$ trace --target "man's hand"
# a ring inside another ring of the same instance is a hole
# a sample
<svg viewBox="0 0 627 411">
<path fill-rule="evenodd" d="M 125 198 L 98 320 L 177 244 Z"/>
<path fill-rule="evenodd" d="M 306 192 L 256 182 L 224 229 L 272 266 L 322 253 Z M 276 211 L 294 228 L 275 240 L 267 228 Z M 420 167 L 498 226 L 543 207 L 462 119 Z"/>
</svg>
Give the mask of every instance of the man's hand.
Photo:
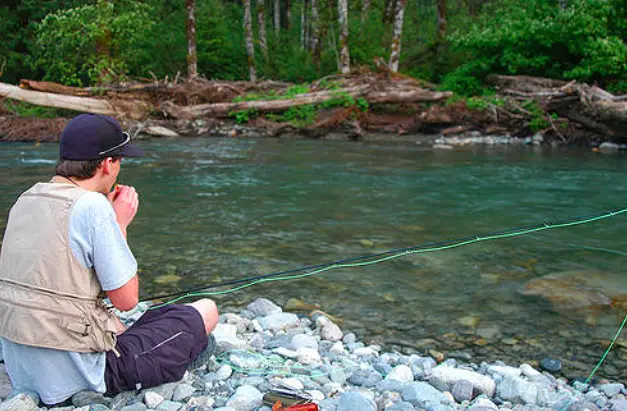
<svg viewBox="0 0 627 411">
<path fill-rule="evenodd" d="M 113 191 L 106 195 L 112 205 L 116 215 L 118 224 L 126 237 L 126 230 L 133 220 L 138 210 L 139 204 L 138 195 L 135 189 L 131 186 L 117 185 Z"/>
</svg>

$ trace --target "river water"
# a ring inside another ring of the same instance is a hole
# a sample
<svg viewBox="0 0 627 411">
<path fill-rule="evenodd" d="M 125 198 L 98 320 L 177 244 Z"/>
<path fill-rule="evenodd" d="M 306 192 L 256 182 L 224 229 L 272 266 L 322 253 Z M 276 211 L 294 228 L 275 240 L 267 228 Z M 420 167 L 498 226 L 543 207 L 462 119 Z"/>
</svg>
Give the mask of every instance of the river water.
<svg viewBox="0 0 627 411">
<path fill-rule="evenodd" d="M 140 210 L 129 232 L 129 242 L 139 262 L 142 298 L 171 292 L 426 244 L 486 235 L 493 232 L 599 214 L 627 206 L 627 163 L 624 155 L 603 155 L 585 150 L 530 147 L 450 150 L 429 150 L 408 142 L 397 144 L 298 140 L 197 138 L 140 142 L 147 154 L 143 159 L 124 159 L 119 183 L 134 185 L 140 193 Z M 545 358 L 559 359 L 566 377 L 587 377 L 619 327 L 627 309 L 627 214 L 579 225 L 545 230 L 519 236 L 478 242 L 444 250 L 406 255 L 371 265 L 331 269 L 306 278 L 257 284 L 229 294 L 214 296 L 223 310 L 245 307 L 253 299 L 263 296 L 282 305 L 294 297 L 341 320 L 341 327 L 368 341 L 396 349 L 470 354 L 473 362 L 502 360 L 513 365 L 526 361 L 536 365 Z M 21 191 L 51 175 L 58 151 L 55 144 L 4 143 L 0 152 L 2 229 L 9 209 Z M 627 380 L 627 330 L 596 375 Z M 537 282 L 538 296 L 520 293 L 530 281 L 557 273 L 564 278 L 557 284 Z M 597 303 L 594 295 L 617 294 L 612 306 Z"/>
</svg>

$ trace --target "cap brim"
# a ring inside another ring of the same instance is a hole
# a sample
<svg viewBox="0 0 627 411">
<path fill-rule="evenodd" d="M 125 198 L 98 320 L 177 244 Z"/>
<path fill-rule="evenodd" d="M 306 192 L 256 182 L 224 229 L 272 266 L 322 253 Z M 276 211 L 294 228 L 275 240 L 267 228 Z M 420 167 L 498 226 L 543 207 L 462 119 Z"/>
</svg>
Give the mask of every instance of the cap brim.
<svg viewBox="0 0 627 411">
<path fill-rule="evenodd" d="M 144 154 L 143 150 L 137 146 L 130 144 L 128 144 L 123 147 L 121 151 L 121 155 L 124 157 L 142 157 Z"/>
</svg>

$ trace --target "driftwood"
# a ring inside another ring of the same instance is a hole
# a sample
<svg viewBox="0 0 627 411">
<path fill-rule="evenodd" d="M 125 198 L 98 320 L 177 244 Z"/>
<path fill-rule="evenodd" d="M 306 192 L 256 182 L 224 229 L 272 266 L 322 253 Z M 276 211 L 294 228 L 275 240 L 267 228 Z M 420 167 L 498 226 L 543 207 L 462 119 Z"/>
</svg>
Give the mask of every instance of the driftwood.
<svg viewBox="0 0 627 411">
<path fill-rule="evenodd" d="M 291 84 L 272 81 L 257 82 L 208 80 L 199 76 L 182 82 L 178 76 L 172 82 L 154 80 L 150 82 L 83 88 L 66 86 L 54 83 L 22 80 L 19 87 L 0 83 L 0 98 L 5 97 L 34 104 L 83 112 L 99 113 L 137 120 L 164 119 L 184 120 L 225 118 L 239 111 L 253 111 L 260 114 L 285 111 L 291 108 L 311 104 L 321 106 L 330 100 L 348 98 L 363 99 L 371 106 L 368 115 L 362 115 L 355 109 L 326 110 L 328 115 L 321 113 L 311 126 L 288 126 L 261 118 L 255 123 L 275 135 L 297 129 L 307 135 L 316 136 L 335 127 L 349 128 L 358 139 L 366 130 L 402 133 L 415 132 L 442 132 L 446 134 L 474 130 L 497 133 L 506 130 L 513 135 L 527 135 L 537 131 L 538 124 L 546 128 L 539 133 L 554 135 L 562 140 L 567 140 L 574 130 L 586 130 L 606 136 L 627 139 L 627 96 L 617 96 L 598 87 L 576 82 L 524 76 L 490 76 L 489 81 L 496 89 L 503 104 L 493 104 L 486 100 L 487 109 L 473 111 L 462 101 L 452 104 L 440 104 L 452 96 L 451 92 L 436 91 L 435 86 L 397 73 L 357 70 L 350 74 L 329 76 L 311 83 L 306 93 L 284 97 Z M 267 95 L 266 99 L 234 102 L 252 94 Z M 528 105 L 529 101 L 536 101 L 537 105 Z"/>
</svg>

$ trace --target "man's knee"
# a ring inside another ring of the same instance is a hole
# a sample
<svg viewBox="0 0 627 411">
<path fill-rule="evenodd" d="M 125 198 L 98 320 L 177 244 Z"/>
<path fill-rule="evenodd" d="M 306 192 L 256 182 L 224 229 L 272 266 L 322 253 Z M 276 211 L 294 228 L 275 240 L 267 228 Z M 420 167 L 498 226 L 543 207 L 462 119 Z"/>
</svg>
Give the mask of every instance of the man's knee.
<svg viewBox="0 0 627 411">
<path fill-rule="evenodd" d="M 214 301 L 210 299 L 204 298 L 196 301 L 189 304 L 197 310 L 202 316 L 205 327 L 206 333 L 210 334 L 217 324 L 219 319 L 219 315 L 217 307 Z"/>
</svg>

